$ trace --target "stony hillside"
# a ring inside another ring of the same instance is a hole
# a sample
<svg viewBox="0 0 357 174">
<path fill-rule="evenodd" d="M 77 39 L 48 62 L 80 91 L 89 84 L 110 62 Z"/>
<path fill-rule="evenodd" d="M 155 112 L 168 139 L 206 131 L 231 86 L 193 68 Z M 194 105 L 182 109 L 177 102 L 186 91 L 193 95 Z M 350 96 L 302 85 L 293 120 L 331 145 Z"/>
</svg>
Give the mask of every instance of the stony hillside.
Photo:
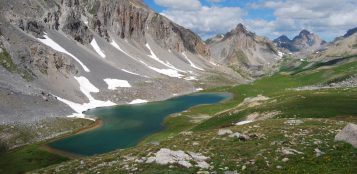
<svg viewBox="0 0 357 174">
<path fill-rule="evenodd" d="M 220 35 L 213 38 L 207 40 L 208 46 L 211 52 L 211 57 L 215 59 L 216 61 L 229 66 L 241 74 L 245 77 L 258 77 L 268 72 L 273 69 L 273 65 L 282 57 L 282 53 L 277 50 L 269 40 L 263 37 L 257 35 L 249 31 L 240 23 L 236 28 L 229 32 L 224 35 Z"/>
<path fill-rule="evenodd" d="M 347 31 L 347 33 L 343 36 L 337 38 L 332 42 L 327 45 L 324 49 L 309 56 L 314 60 L 331 60 L 343 58 L 349 58 L 349 57 L 357 55 L 357 32 L 352 29 Z"/>
<path fill-rule="evenodd" d="M 1 56 L 0 93 L 1 97 L 7 100 L 1 100 L 0 121 L 5 123 L 37 121 L 44 117 L 66 116 L 68 115 L 81 116 L 82 111 L 92 108 L 102 106 L 159 100 L 181 94 L 193 92 L 205 88 L 224 83 L 228 84 L 243 83 L 244 79 L 237 73 L 210 60 L 208 46 L 194 33 L 178 25 L 150 9 L 140 0 L 113 0 L 109 1 L 89 0 L 54 0 L 42 1 L 38 0 L 12 1 L 0 0 L 1 11 L 0 20 L 0 52 Z"/>
</svg>

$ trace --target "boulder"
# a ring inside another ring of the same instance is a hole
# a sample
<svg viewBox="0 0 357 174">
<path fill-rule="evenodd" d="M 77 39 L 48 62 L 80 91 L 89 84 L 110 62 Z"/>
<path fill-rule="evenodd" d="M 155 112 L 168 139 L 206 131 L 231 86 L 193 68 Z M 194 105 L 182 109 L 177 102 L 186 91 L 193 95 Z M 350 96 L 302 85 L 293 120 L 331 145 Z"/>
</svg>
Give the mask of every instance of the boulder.
<svg viewBox="0 0 357 174">
<path fill-rule="evenodd" d="M 350 144 L 354 147 L 357 148 L 357 125 L 355 124 L 349 123 L 343 128 L 341 132 L 338 133 L 335 137 L 335 141 L 343 141 Z"/>
<path fill-rule="evenodd" d="M 233 133 L 230 129 L 221 129 L 218 131 L 218 135 L 221 136 L 225 135 L 229 135 Z"/>
</svg>

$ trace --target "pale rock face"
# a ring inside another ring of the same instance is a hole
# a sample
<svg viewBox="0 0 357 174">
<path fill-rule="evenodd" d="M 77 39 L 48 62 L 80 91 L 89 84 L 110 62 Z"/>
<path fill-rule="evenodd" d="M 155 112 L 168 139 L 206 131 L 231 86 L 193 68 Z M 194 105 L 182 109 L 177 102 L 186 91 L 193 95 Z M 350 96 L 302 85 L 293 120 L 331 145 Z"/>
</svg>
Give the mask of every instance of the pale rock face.
<svg viewBox="0 0 357 174">
<path fill-rule="evenodd" d="M 354 147 L 357 148 L 357 125 L 352 123 L 350 123 L 344 127 L 341 132 L 338 133 L 335 137 L 335 141 L 343 141 L 350 144 Z"/>
<path fill-rule="evenodd" d="M 207 169 L 211 166 L 205 161 L 209 159 L 209 157 L 204 156 L 199 153 L 189 152 L 187 153 L 181 150 L 175 151 L 165 148 L 161 148 L 155 155 L 155 157 L 149 157 L 146 161 L 146 163 L 151 163 L 155 162 L 155 163 L 163 165 L 174 164 L 178 164 L 184 167 L 189 168 L 193 166 L 193 164 L 191 164 L 191 161 L 195 162 L 197 167 L 204 169 Z"/>
<path fill-rule="evenodd" d="M 221 129 L 218 131 L 218 135 L 221 136 L 225 135 L 229 135 L 233 133 L 232 130 L 228 129 Z"/>
</svg>

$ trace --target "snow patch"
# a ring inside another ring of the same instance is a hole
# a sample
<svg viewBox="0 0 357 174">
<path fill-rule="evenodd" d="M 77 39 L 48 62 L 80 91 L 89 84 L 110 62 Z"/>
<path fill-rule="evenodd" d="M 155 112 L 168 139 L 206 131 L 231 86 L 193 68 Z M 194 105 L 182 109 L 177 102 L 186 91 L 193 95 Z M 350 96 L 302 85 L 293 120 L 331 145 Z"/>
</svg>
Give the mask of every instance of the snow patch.
<svg viewBox="0 0 357 174">
<path fill-rule="evenodd" d="M 122 52 L 129 57 L 138 62 L 144 65 L 150 69 L 159 73 L 162 74 L 172 77 L 181 78 L 184 76 L 177 71 L 178 70 L 170 69 L 161 69 L 153 67 L 144 62 L 143 61 L 136 58 L 132 56 L 126 52 L 122 49 L 120 47 L 114 40 L 113 42 L 112 40 L 111 45 L 116 48 L 120 51 Z M 135 75 L 139 75 L 139 74 L 134 73 L 121 69 L 124 71 L 128 73 L 134 74 Z M 149 78 L 148 76 L 142 76 L 141 74 L 140 76 L 144 77 Z M 151 51 L 152 51 L 150 47 L 149 47 Z M 160 61 L 162 62 L 161 59 Z"/>
<path fill-rule="evenodd" d="M 98 54 L 103 58 L 107 57 L 106 56 L 100 48 L 98 44 L 95 39 L 94 37 L 93 39 L 90 44 L 91 44 L 91 45 Z"/>
<path fill-rule="evenodd" d="M 123 71 L 130 74 L 143 77 L 147 78 L 151 78 L 150 77 L 142 75 L 129 71 L 125 69 L 120 69 Z"/>
<path fill-rule="evenodd" d="M 116 104 L 110 101 L 105 101 L 97 100 L 92 97 L 90 93 L 92 92 L 94 93 L 98 93 L 99 89 L 97 88 L 92 84 L 90 82 L 86 77 L 81 76 L 79 77 L 74 77 L 80 85 L 80 89 L 83 94 L 89 99 L 89 103 L 85 103 L 81 104 L 70 101 L 57 96 L 56 96 L 58 100 L 66 104 L 70 107 L 76 112 L 69 116 L 70 117 L 85 118 L 85 116 L 83 112 L 93 108 L 102 107 L 112 106 L 116 105 Z"/>
<path fill-rule="evenodd" d="M 148 43 L 146 43 L 146 47 L 149 49 L 150 53 L 150 55 L 147 55 L 156 61 L 171 69 L 181 72 L 185 72 L 185 71 L 178 69 L 168 62 L 164 63 L 166 62 L 163 61 L 158 57 L 157 56 L 153 51 Z"/>
<path fill-rule="evenodd" d="M 136 99 L 129 103 L 130 104 L 137 104 L 146 103 L 149 101 L 140 99 Z"/>
<path fill-rule="evenodd" d="M 119 87 L 125 88 L 129 88 L 132 87 L 129 83 L 129 82 L 125 80 L 113 79 L 108 78 L 103 80 L 107 83 L 109 91 L 110 90 L 115 90 Z"/>
<path fill-rule="evenodd" d="M 245 121 L 241 121 L 235 124 L 236 125 L 244 125 L 250 123 L 254 122 L 252 121 L 254 120 L 247 120 Z"/>
<path fill-rule="evenodd" d="M 178 71 L 171 69 L 160 69 L 147 65 L 149 68 L 161 74 L 163 74 L 171 77 L 182 78 L 183 76 L 182 74 L 178 73 Z"/>
<path fill-rule="evenodd" d="M 204 89 L 202 88 L 196 88 L 196 91 L 202 91 Z"/>
<path fill-rule="evenodd" d="M 112 41 L 110 44 L 117 49 L 122 52 L 125 53 L 115 41 Z"/>
<path fill-rule="evenodd" d="M 182 54 L 185 59 L 189 62 L 190 66 L 201 71 L 205 71 L 203 69 L 195 65 L 187 56 L 185 52 L 182 53 Z"/>
<path fill-rule="evenodd" d="M 199 80 L 194 76 L 190 76 L 183 79 L 190 81 L 197 80 L 195 81 Z"/>
<path fill-rule="evenodd" d="M 44 35 L 45 39 L 38 38 L 39 41 L 44 44 L 59 52 L 60 52 L 64 53 L 70 56 L 81 65 L 81 67 L 85 70 L 83 71 L 90 72 L 90 70 L 76 57 L 72 54 L 70 53 L 58 44 L 53 40 L 46 35 L 48 34 Z"/>
<path fill-rule="evenodd" d="M 218 64 L 214 63 L 216 62 L 210 61 L 209 62 L 209 63 L 215 66 L 218 66 Z"/>
</svg>

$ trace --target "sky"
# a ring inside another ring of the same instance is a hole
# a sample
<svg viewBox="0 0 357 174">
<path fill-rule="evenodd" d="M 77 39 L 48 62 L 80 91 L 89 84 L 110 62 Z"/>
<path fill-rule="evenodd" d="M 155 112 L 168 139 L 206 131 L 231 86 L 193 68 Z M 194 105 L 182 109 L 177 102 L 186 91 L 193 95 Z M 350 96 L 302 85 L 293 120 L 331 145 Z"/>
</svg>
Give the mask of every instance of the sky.
<svg viewBox="0 0 357 174">
<path fill-rule="evenodd" d="M 291 39 L 298 34 L 303 28 L 318 34 L 323 39 L 330 41 L 336 37 L 345 34 L 348 29 L 357 27 L 357 0 L 144 0 L 145 3 L 155 11 L 167 17 L 173 21 L 185 27 L 190 29 L 199 35 L 204 39 L 220 34 L 224 34 L 234 28 L 238 23 L 242 23 L 251 31 L 259 35 L 265 36 L 273 40 L 283 34 Z"/>
</svg>

